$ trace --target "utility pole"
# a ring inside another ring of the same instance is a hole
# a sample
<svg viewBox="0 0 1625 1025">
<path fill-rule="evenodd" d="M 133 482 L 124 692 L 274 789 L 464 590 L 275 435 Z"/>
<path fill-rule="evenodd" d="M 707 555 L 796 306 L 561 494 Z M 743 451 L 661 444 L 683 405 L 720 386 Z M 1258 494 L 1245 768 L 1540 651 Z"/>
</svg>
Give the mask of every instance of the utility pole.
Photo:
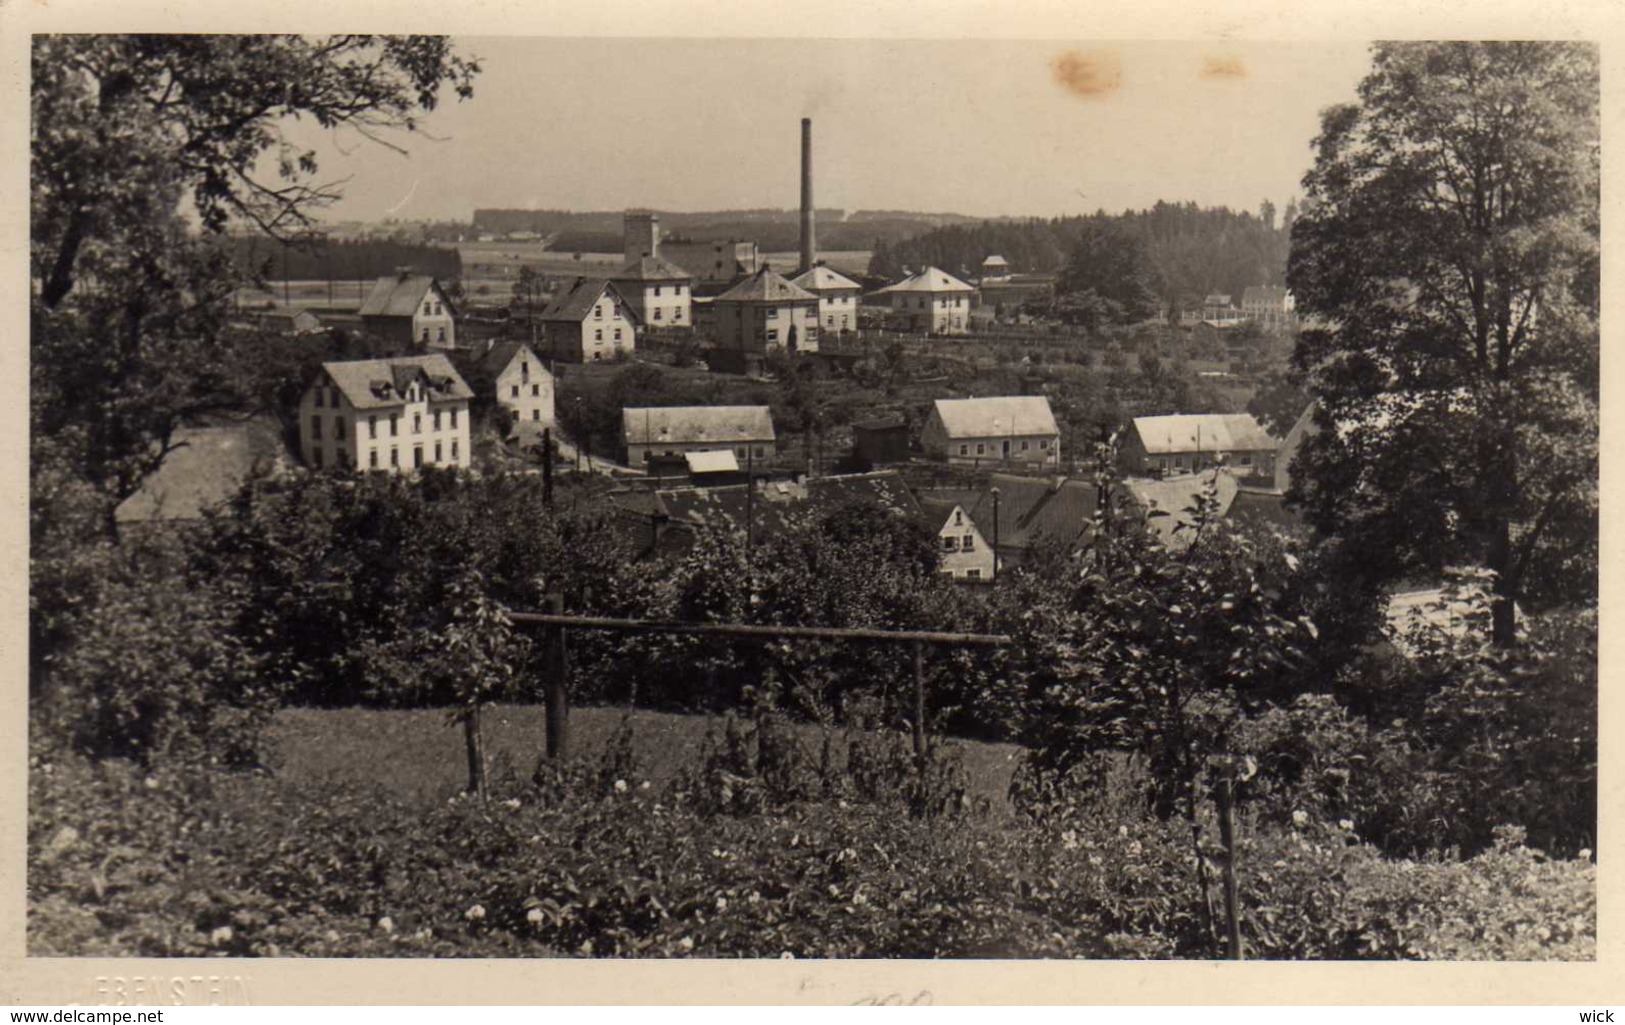
<svg viewBox="0 0 1625 1025">
<path fill-rule="evenodd" d="M 1000 527 L 999 523 L 1000 503 L 1000 491 L 996 486 L 991 489 L 991 494 L 993 501 L 993 550 L 992 581 L 996 582 L 999 568 Z"/>
</svg>

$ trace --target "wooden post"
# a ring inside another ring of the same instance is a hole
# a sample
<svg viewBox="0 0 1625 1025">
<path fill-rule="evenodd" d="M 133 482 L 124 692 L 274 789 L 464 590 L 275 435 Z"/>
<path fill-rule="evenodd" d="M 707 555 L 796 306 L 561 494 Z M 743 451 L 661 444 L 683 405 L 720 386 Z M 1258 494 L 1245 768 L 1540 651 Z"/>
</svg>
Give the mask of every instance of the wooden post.
<svg viewBox="0 0 1625 1025">
<path fill-rule="evenodd" d="M 1234 815 L 1234 772 L 1232 768 L 1220 778 L 1217 787 L 1217 798 L 1221 841 L 1225 849 L 1223 868 L 1224 897 L 1227 922 L 1227 957 L 1232 960 L 1242 960 L 1244 956 L 1241 937 L 1238 884 L 1236 871 L 1237 855 Z"/>
<path fill-rule="evenodd" d="M 542 437 L 543 461 L 542 475 L 543 479 L 543 497 L 544 507 L 550 511 L 553 509 L 553 493 L 554 453 L 551 427 L 544 428 Z"/>
<path fill-rule="evenodd" d="M 567 683 L 568 666 L 567 631 L 563 625 L 554 625 L 549 630 L 544 697 L 546 721 L 546 754 L 549 759 L 559 763 L 567 758 L 569 751 L 569 707 Z M 545 603 L 550 614 L 562 615 L 563 603 L 562 596 L 555 593 L 547 596 Z"/>
<path fill-rule="evenodd" d="M 481 731 L 480 714 L 480 704 L 477 700 L 466 709 L 463 719 L 468 773 L 468 791 L 483 798 L 486 792 L 486 768 Z"/>
<path fill-rule="evenodd" d="M 926 769 L 928 757 L 928 740 L 925 723 L 926 710 L 924 676 L 924 641 L 916 640 L 913 646 L 913 748 L 918 768 L 922 775 Z"/>
</svg>

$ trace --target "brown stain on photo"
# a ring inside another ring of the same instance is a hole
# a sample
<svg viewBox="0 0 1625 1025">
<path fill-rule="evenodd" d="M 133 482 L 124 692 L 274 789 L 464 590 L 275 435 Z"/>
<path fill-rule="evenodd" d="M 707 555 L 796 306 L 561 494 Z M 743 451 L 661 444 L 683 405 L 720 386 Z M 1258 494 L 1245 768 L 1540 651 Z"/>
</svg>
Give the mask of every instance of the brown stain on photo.
<svg viewBox="0 0 1625 1025">
<path fill-rule="evenodd" d="M 1244 61 L 1237 57 L 1209 57 L 1204 60 L 1200 76 L 1207 80 L 1222 81 L 1241 80 L 1246 78 L 1248 74 Z"/>
<path fill-rule="evenodd" d="M 1075 50 L 1063 52 L 1051 61 L 1051 69 L 1056 82 L 1073 94 L 1089 98 L 1102 98 L 1119 89 L 1122 83 L 1121 56 L 1114 50 L 1098 49 L 1083 51 Z"/>
</svg>

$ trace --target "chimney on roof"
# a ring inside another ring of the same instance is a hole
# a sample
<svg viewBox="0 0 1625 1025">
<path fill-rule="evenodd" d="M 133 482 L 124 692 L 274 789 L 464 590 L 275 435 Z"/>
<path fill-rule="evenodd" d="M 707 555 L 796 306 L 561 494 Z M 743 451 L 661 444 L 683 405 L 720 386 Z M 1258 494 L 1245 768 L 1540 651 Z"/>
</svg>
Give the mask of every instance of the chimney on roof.
<svg viewBox="0 0 1625 1025">
<path fill-rule="evenodd" d="M 812 120 L 804 117 L 801 122 L 801 150 L 800 273 L 812 269 L 816 255 L 815 224 L 812 178 Z"/>
<path fill-rule="evenodd" d="M 404 281 L 411 277 L 413 269 L 408 266 L 397 266 L 396 273 L 398 281 Z"/>
</svg>

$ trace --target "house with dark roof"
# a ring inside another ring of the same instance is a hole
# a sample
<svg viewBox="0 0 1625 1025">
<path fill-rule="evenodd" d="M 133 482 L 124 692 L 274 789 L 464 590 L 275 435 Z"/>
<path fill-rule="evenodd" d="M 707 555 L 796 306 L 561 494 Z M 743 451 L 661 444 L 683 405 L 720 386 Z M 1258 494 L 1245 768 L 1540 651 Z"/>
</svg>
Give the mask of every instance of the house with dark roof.
<svg viewBox="0 0 1625 1025">
<path fill-rule="evenodd" d="M 553 375 L 526 343 L 509 341 L 492 344 L 481 360 L 481 367 L 494 383 L 496 404 L 513 411 L 515 416 L 514 433 L 523 444 L 533 444 L 540 440 L 543 431 L 555 425 L 555 383 Z"/>
<path fill-rule="evenodd" d="M 423 356 L 325 363 L 301 399 L 299 429 L 301 453 L 307 466 L 316 469 L 343 468 L 405 473 L 426 466 L 468 467 L 470 454 L 469 402 L 473 393 L 446 355 L 437 353 Z"/>
<path fill-rule="evenodd" d="M 743 279 L 711 301 L 709 317 L 717 349 L 762 356 L 771 351 L 810 352 L 818 350 L 819 297 L 764 266 L 759 271 Z"/>
<path fill-rule="evenodd" d="M 287 307 L 278 307 L 274 309 L 257 311 L 249 315 L 253 324 L 261 329 L 287 335 L 301 336 L 321 333 L 327 329 L 320 319 L 312 310 Z"/>
<path fill-rule="evenodd" d="M 715 291 L 757 271 L 762 263 L 757 242 L 740 240 L 695 240 L 668 238 L 661 241 L 658 255 L 692 274 L 697 288 Z"/>
<path fill-rule="evenodd" d="M 862 288 L 858 283 L 821 263 L 790 279 L 791 283 L 817 296 L 819 324 L 825 337 L 858 330 L 857 309 Z"/>
<path fill-rule="evenodd" d="M 562 286 L 540 315 L 550 354 L 554 360 L 578 363 L 595 362 L 635 350 L 636 330 L 642 322 L 639 315 L 615 284 L 607 279 L 582 277 Z"/>
<path fill-rule="evenodd" d="M 379 278 L 359 309 L 363 332 L 376 337 L 405 344 L 447 350 L 456 348 L 455 309 L 434 276 L 413 274 L 403 270 L 392 276 Z"/>
<path fill-rule="evenodd" d="M 709 406 L 704 407 L 656 407 L 623 409 L 623 442 L 627 465 L 639 468 L 656 456 L 679 456 L 691 452 L 731 450 L 739 463 L 762 466 L 776 455 L 776 436 L 768 406 Z"/>
<path fill-rule="evenodd" d="M 649 328 L 689 328 L 693 327 L 692 306 L 692 277 L 687 271 L 656 254 L 643 254 L 632 260 L 611 276 L 610 280 L 634 311 L 642 324 Z"/>
<path fill-rule="evenodd" d="M 935 267 L 927 267 L 875 293 L 890 300 L 894 314 L 905 322 L 909 330 L 930 334 L 963 334 L 969 329 L 970 311 L 975 304 L 976 288 Z"/>
<path fill-rule="evenodd" d="M 1095 516 L 1098 508 L 1098 488 L 1093 481 L 1062 476 L 1038 477 L 993 473 L 984 487 L 921 490 L 917 496 L 925 508 L 950 511 L 958 506 L 975 526 L 979 536 L 997 552 L 999 570 L 1022 563 L 1032 548 L 1046 540 L 1073 549 L 1093 536 Z M 933 525 L 933 531 L 948 531 L 950 522 L 945 520 Z"/>
<path fill-rule="evenodd" d="M 1198 471 L 1215 466 L 1228 466 L 1240 477 L 1274 478 L 1278 442 L 1249 414 L 1174 414 L 1134 418 L 1118 456 L 1126 473 L 1142 476 L 1158 476 Z"/>
<path fill-rule="evenodd" d="M 999 397 L 936 400 L 921 432 L 921 442 L 928 456 L 957 465 L 982 466 L 1060 466 L 1060 432 L 1048 401 L 1044 396 L 1007 396 Z"/>
</svg>

